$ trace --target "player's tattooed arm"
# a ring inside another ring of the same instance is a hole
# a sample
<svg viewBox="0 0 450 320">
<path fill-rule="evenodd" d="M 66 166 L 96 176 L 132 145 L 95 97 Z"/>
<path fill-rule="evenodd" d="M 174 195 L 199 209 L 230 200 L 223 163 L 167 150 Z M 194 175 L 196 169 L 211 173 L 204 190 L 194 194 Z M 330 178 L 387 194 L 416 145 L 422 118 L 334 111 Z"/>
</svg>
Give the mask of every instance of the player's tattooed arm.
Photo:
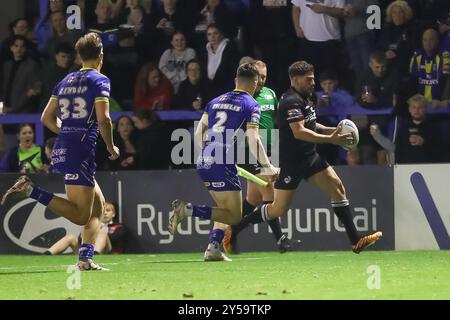
<svg viewBox="0 0 450 320">
<path fill-rule="evenodd" d="M 57 114 L 58 106 L 58 101 L 55 97 L 51 97 L 48 102 L 41 116 L 41 123 L 50 130 L 55 133 L 58 134 L 60 130 L 60 122 L 58 122 Z"/>
</svg>

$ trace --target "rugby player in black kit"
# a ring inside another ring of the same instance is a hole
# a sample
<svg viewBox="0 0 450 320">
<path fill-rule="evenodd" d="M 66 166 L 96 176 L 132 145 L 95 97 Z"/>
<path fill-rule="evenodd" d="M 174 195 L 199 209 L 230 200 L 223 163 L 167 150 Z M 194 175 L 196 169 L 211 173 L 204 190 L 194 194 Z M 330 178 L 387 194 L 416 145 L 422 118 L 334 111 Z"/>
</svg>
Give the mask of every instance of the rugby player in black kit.
<svg viewBox="0 0 450 320">
<path fill-rule="evenodd" d="M 316 151 L 316 143 L 331 143 L 343 146 L 351 145 L 354 141 L 351 134 L 341 134 L 338 128 L 324 126 L 316 122 L 315 106 L 311 99 L 314 92 L 314 67 L 303 60 L 292 64 L 289 68 L 289 75 L 291 83 L 291 87 L 282 97 L 279 103 L 278 121 L 280 146 L 280 173 L 274 187 L 274 203 L 263 205 L 250 214 L 244 217 L 239 226 L 244 227 L 250 224 L 254 224 L 278 218 L 289 210 L 295 191 L 303 178 L 330 196 L 332 206 L 336 215 L 345 227 L 348 236 L 351 243 L 353 252 L 360 253 L 363 249 L 377 241 L 383 235 L 380 231 L 364 236 L 359 235 L 354 224 L 345 189 L 340 179 L 334 170 Z M 231 245 L 234 241 L 232 233 L 230 239 Z"/>
</svg>

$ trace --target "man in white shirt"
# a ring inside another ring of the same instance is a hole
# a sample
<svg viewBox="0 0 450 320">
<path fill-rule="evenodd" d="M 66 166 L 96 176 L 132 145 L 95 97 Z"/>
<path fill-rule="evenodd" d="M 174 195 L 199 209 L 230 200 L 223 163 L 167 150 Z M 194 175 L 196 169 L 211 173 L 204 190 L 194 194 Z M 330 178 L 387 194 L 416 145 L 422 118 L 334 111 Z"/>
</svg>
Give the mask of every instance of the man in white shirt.
<svg viewBox="0 0 450 320">
<path fill-rule="evenodd" d="M 314 65 L 317 75 L 324 71 L 332 71 L 337 72 L 339 64 L 340 43 L 341 37 L 339 22 L 339 18 L 345 18 L 345 9 L 344 11 L 345 0 L 292 0 L 292 17 L 295 30 L 297 37 L 301 39 L 300 50 L 301 59 L 303 59 Z"/>
</svg>

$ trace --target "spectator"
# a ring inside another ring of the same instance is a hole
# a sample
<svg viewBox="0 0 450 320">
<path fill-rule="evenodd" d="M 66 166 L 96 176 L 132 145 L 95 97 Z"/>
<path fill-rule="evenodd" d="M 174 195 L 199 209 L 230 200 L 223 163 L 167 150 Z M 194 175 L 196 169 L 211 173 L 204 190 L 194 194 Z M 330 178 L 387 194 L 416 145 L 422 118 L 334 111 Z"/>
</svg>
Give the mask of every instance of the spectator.
<svg viewBox="0 0 450 320">
<path fill-rule="evenodd" d="M 418 40 L 417 29 L 416 24 L 413 20 L 413 11 L 406 1 L 400 0 L 396 0 L 387 7 L 386 14 L 386 22 L 387 22 L 382 31 L 380 42 L 380 46 L 383 51 L 385 51 L 388 64 L 388 68 L 397 69 L 401 76 L 407 75 L 410 58 L 417 46 Z"/>
<path fill-rule="evenodd" d="M 94 248 L 95 252 L 102 254 L 112 253 L 114 254 L 123 253 L 124 249 L 124 243 L 126 234 L 126 230 L 123 224 L 115 222 L 116 212 L 114 205 L 112 203 L 106 202 L 104 207 L 105 209 L 101 218 L 102 223 L 96 239 Z M 72 248 L 72 253 L 77 254 L 81 243 L 81 233 L 78 237 L 72 234 L 68 234 L 58 241 L 50 248 L 44 254 L 53 255 L 63 254 L 68 248 Z"/>
<path fill-rule="evenodd" d="M 442 135 L 436 122 L 426 117 L 427 101 L 423 95 L 417 94 L 412 97 L 408 100 L 410 117 L 406 119 L 396 118 L 395 122 L 393 127 L 397 127 L 393 135 L 393 139 L 391 140 L 383 136 L 381 132 L 377 126 L 372 126 L 371 133 L 379 144 L 387 151 L 395 154 L 395 163 L 401 164 L 410 163 L 427 163 L 440 162 L 445 158 L 445 153 L 442 149 Z"/>
<path fill-rule="evenodd" d="M 190 61 L 186 64 L 186 70 L 187 78 L 180 85 L 179 90 L 176 96 L 174 108 L 176 109 L 197 110 L 203 109 L 212 97 L 209 92 L 211 85 L 211 83 L 209 79 L 202 78 L 202 74 L 201 67 L 199 61 L 194 59 Z"/>
<path fill-rule="evenodd" d="M 450 12 L 449 15 L 447 19 L 441 21 L 439 25 L 439 30 L 441 34 L 442 32 L 442 37 L 440 43 L 440 47 L 439 51 L 442 53 L 443 59 L 443 73 L 447 76 L 447 78 L 450 73 Z"/>
<path fill-rule="evenodd" d="M 19 145 L 9 150 L 3 157 L 0 163 L 0 171 L 5 172 L 15 172 L 26 173 L 26 174 L 39 172 L 44 170 L 44 164 L 46 161 L 44 148 L 35 144 L 34 141 L 34 129 L 29 123 L 21 125 L 17 136 L 19 143 Z"/>
<path fill-rule="evenodd" d="M 41 52 L 45 51 L 47 41 L 51 34 L 51 27 L 50 18 L 52 13 L 59 12 L 65 12 L 65 6 L 63 0 L 48 0 L 48 6 L 44 8 L 41 5 L 40 19 L 35 28 L 35 36 L 38 42 L 38 48 Z"/>
<path fill-rule="evenodd" d="M 136 142 L 137 144 L 136 134 L 132 119 L 130 117 L 123 115 L 116 120 L 116 125 L 114 133 L 114 140 L 117 146 L 121 151 L 120 157 L 114 161 L 108 160 L 109 165 L 107 166 L 111 170 L 132 170 L 136 168 L 134 161 L 134 156 L 136 152 Z"/>
<path fill-rule="evenodd" d="M 218 26 L 214 24 L 208 26 L 207 31 L 207 35 L 208 43 L 205 50 L 203 52 L 202 57 L 204 62 L 203 65 L 207 67 L 206 72 L 207 78 L 212 81 L 211 95 L 216 96 L 228 91 L 233 90 L 235 85 L 234 86 L 235 71 L 238 65 L 239 57 L 240 56 L 238 51 L 234 44 L 228 38 L 224 38 L 224 34 Z"/>
<path fill-rule="evenodd" d="M 144 41 L 150 41 L 152 46 L 156 47 L 151 50 L 152 58 L 157 57 L 159 58 L 165 49 L 169 46 L 172 33 L 176 30 L 181 31 L 189 40 L 193 27 L 193 22 L 192 17 L 188 16 L 180 9 L 177 0 L 161 0 L 162 6 L 159 10 L 155 10 L 150 16 L 144 27 Z"/>
<path fill-rule="evenodd" d="M 358 82 L 355 91 L 358 103 L 365 108 L 374 109 L 392 107 L 394 103 L 394 95 L 396 91 L 396 86 L 399 80 L 398 74 L 395 70 L 387 68 L 386 54 L 381 51 L 375 51 L 370 55 L 369 64 L 369 70 L 366 71 Z"/>
<path fill-rule="evenodd" d="M 173 88 L 170 82 L 161 72 L 155 64 L 149 63 L 142 67 L 138 75 L 134 92 L 134 101 L 135 107 L 143 111 L 158 110 L 167 110 L 171 108 L 173 96 Z"/>
<path fill-rule="evenodd" d="M 144 23 L 144 19 L 146 15 L 145 9 L 144 9 L 140 0 L 127 0 L 126 3 L 127 10 L 126 11 L 124 19 L 128 25 L 132 26 L 133 27 L 133 31 L 136 35 L 140 33 L 143 27 Z"/>
<path fill-rule="evenodd" d="M 204 39 L 209 25 L 216 24 L 223 32 L 224 37 L 231 39 L 233 39 L 237 36 L 238 32 L 238 28 L 239 22 L 236 18 L 236 14 L 232 13 L 231 11 L 222 0 L 207 0 L 204 8 L 200 11 L 199 20 L 194 30 Z"/>
<path fill-rule="evenodd" d="M 156 114 L 152 112 L 136 111 L 132 118 L 136 128 L 139 129 L 135 155 L 133 156 L 136 167 L 140 170 L 161 170 L 168 169 L 169 166 L 170 152 L 168 141 L 170 141 L 168 131 L 164 123 L 160 121 Z"/>
<path fill-rule="evenodd" d="M 52 158 L 53 147 L 56 141 L 56 137 L 50 137 L 52 138 L 48 138 L 45 143 L 45 155 L 46 159 L 44 164 L 43 167 L 43 171 L 47 173 L 54 173 L 52 162 L 51 160 Z"/>
<path fill-rule="evenodd" d="M 366 11 L 369 6 L 378 4 L 378 0 L 349 0 L 344 8 L 345 24 L 344 30 L 347 48 L 350 57 L 351 67 L 357 76 L 363 73 L 369 61 L 370 52 L 372 52 L 374 39 L 373 31 L 367 28 L 367 18 Z"/>
<path fill-rule="evenodd" d="M 347 106 L 353 106 L 353 97 L 345 90 L 339 88 L 339 83 L 337 75 L 332 72 L 323 72 L 320 77 L 320 85 L 322 90 L 316 91 L 318 122 L 327 126 L 336 127 L 340 119 L 347 117 Z M 330 144 L 319 144 L 317 148 L 320 154 L 324 156 L 330 164 L 335 164 L 338 160 L 340 148 L 338 146 Z M 332 114 L 332 116 L 325 116 L 322 114 Z"/>
<path fill-rule="evenodd" d="M 119 42 L 117 47 L 109 49 L 108 54 L 104 60 L 104 71 L 108 76 L 114 89 L 112 93 L 115 98 L 125 106 L 125 109 L 131 111 L 131 106 L 133 98 L 134 83 L 138 73 L 141 60 L 139 56 L 135 51 L 135 47 L 136 39 L 133 31 L 127 28 L 119 27 L 119 32 L 118 36 Z"/>
<path fill-rule="evenodd" d="M 69 73 L 74 61 L 75 53 L 74 48 L 70 45 L 62 41 L 56 48 L 54 58 L 51 62 L 49 61 L 43 65 L 42 76 L 42 84 L 41 107 L 44 108 L 50 97 L 52 93 L 53 88 Z"/>
<path fill-rule="evenodd" d="M 346 157 L 345 160 L 347 165 L 350 166 L 357 166 L 361 164 L 361 160 L 360 153 L 358 149 L 355 149 L 351 150 L 346 153 Z"/>
<path fill-rule="evenodd" d="M 4 113 L 34 113 L 37 109 L 36 107 L 39 102 L 35 99 L 39 96 L 41 89 L 41 82 L 39 78 L 39 69 L 37 63 L 28 57 L 25 37 L 19 35 L 15 36 L 10 49 L 13 55 L 13 59 L 4 63 L 2 67 L 2 75 L 1 80 L 2 82 L 0 100 L 4 101 Z"/>
<path fill-rule="evenodd" d="M 411 6 L 415 12 L 416 22 L 421 30 L 426 30 L 424 29 L 435 27 L 437 19 L 446 19 L 450 10 L 450 2 L 447 0 L 409 0 L 408 2 Z"/>
<path fill-rule="evenodd" d="M 320 116 L 321 108 L 330 107 L 336 110 L 339 113 L 342 109 L 341 115 L 344 116 L 345 112 L 344 108 L 353 104 L 353 98 L 348 91 L 343 89 L 339 88 L 339 82 L 338 78 L 336 74 L 332 72 L 323 72 L 320 77 L 320 85 L 322 90 L 316 92 L 318 112 Z M 338 110 L 339 107 L 341 110 Z"/>
<path fill-rule="evenodd" d="M 345 13 L 344 8 L 345 0 L 327 0 L 324 5 L 318 3 L 305 0 L 292 0 L 293 7 L 292 10 L 292 16 L 295 30 L 297 37 L 301 39 L 300 44 L 301 48 L 300 53 L 301 59 L 313 64 L 317 75 L 326 70 L 336 72 L 340 64 L 339 57 L 340 54 L 341 36 L 339 24 L 339 18 L 345 18 Z"/>
<path fill-rule="evenodd" d="M 118 43 L 118 33 L 119 31 L 118 26 L 113 20 L 113 4 L 111 0 L 98 0 L 95 11 L 96 17 L 96 22 L 89 27 L 89 32 L 93 32 L 98 33 L 102 40 L 102 43 L 105 49 L 116 47 Z"/>
<path fill-rule="evenodd" d="M 62 43 L 66 43 L 73 47 L 81 35 L 80 31 L 74 30 L 68 30 L 67 27 L 64 12 L 53 12 L 50 17 L 52 34 L 48 39 L 46 45 L 45 52 L 51 57 L 55 56 L 57 46 Z"/>
<path fill-rule="evenodd" d="M 38 54 L 36 45 L 32 41 L 32 34 L 29 28 L 29 24 L 27 20 L 23 18 L 18 18 L 13 21 L 9 26 L 11 35 L 2 42 L 0 46 L 0 66 L 4 62 L 8 60 L 13 59 L 13 56 L 10 50 L 10 46 L 14 40 L 14 35 L 20 35 L 26 38 L 25 42 L 26 42 L 27 51 L 30 57 L 37 60 Z"/>
<path fill-rule="evenodd" d="M 250 30 L 250 36 L 246 38 L 247 46 L 253 48 L 251 52 L 267 63 L 267 68 L 271 71 L 267 81 L 268 87 L 272 88 L 276 92 L 283 92 L 289 85 L 289 80 L 286 76 L 286 71 L 291 63 L 297 59 L 297 53 L 291 49 L 295 44 L 295 35 L 292 27 L 291 16 L 291 4 L 289 1 L 269 0 L 258 0 L 254 1 L 250 1 L 250 16 L 248 19 L 248 26 Z"/>
<path fill-rule="evenodd" d="M 447 77 L 444 73 L 443 62 L 444 60 L 442 54 L 438 52 L 439 40 L 439 35 L 437 31 L 433 29 L 428 29 L 423 33 L 422 44 L 422 49 L 415 52 L 411 60 L 410 67 L 410 72 L 417 92 L 425 96 L 425 97 L 430 104 L 434 100 L 434 104 L 438 104 L 442 97 L 443 90 L 446 83 Z"/>
<path fill-rule="evenodd" d="M 170 81 L 174 89 L 175 93 L 177 92 L 181 82 L 186 79 L 186 63 L 192 59 L 196 58 L 196 52 L 191 48 L 186 48 L 186 39 L 183 33 L 176 31 L 172 34 L 171 42 L 172 48 L 165 51 L 161 57 L 159 63 L 159 67 L 162 72 Z"/>
</svg>

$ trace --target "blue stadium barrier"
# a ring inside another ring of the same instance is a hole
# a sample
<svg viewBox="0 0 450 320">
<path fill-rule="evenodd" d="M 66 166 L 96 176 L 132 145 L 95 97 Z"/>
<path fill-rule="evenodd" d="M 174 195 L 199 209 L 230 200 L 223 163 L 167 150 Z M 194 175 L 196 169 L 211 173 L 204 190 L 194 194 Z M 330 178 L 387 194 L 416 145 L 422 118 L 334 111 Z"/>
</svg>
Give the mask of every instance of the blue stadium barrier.
<svg viewBox="0 0 450 320">
<path fill-rule="evenodd" d="M 373 110 L 371 109 L 365 109 L 358 105 L 350 105 L 352 106 L 326 107 L 318 108 L 317 112 L 319 116 L 336 116 L 340 119 L 343 119 L 350 115 L 390 115 L 392 112 L 392 107 Z M 44 128 L 40 121 L 40 114 L 0 114 L 0 124 L 6 124 L 29 123 L 34 124 L 35 128 L 36 144 L 43 146 L 44 144 Z M 200 119 L 202 115 L 202 111 L 180 111 L 158 111 L 157 113 L 162 121 L 195 121 Z M 431 114 L 450 114 L 450 106 L 443 109 L 434 109 L 429 106 L 428 111 Z M 114 112 L 110 114 L 113 121 L 117 120 L 120 116 L 125 115 L 131 116 L 133 112 Z"/>
</svg>

